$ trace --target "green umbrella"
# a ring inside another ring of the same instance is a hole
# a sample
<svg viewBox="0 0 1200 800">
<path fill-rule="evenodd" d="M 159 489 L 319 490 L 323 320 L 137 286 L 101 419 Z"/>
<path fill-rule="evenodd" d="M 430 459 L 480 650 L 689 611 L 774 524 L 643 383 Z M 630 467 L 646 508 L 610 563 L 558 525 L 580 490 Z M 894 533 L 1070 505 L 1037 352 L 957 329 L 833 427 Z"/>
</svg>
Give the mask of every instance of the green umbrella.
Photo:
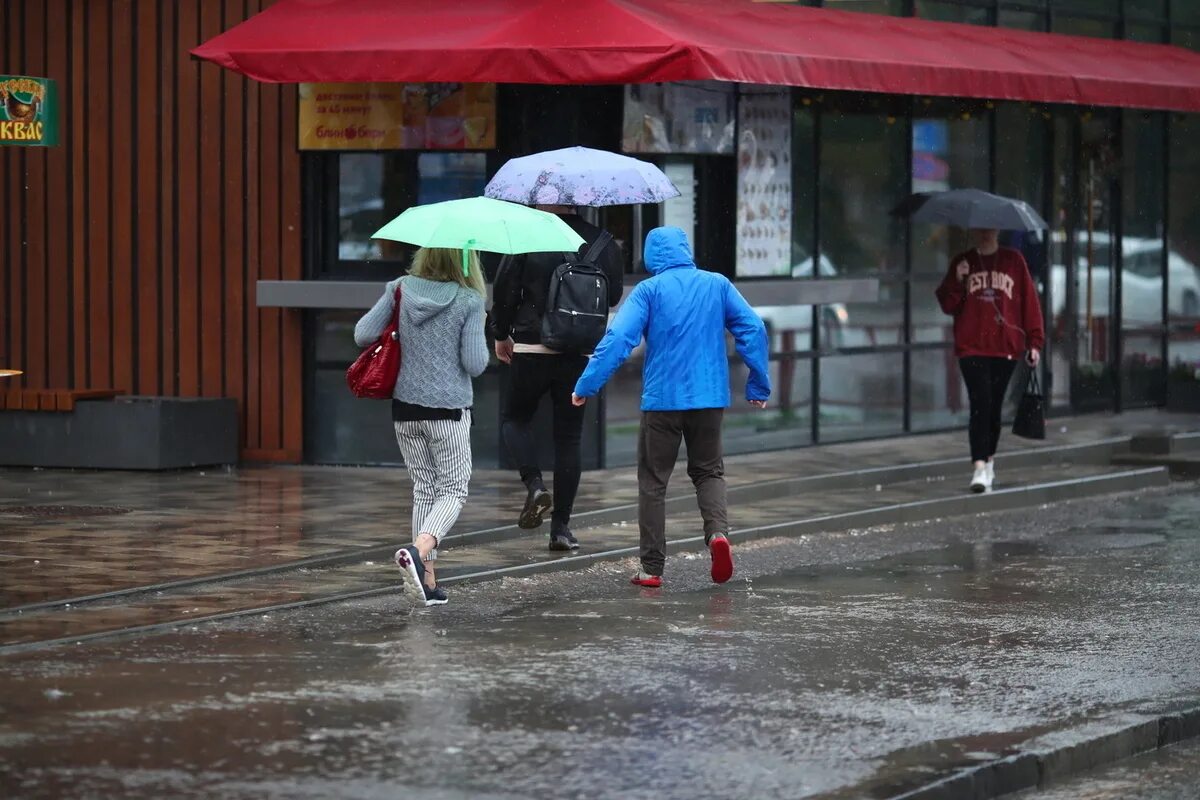
<svg viewBox="0 0 1200 800">
<path fill-rule="evenodd" d="M 479 250 L 509 254 L 536 252 L 576 252 L 585 241 L 557 216 L 525 206 L 484 197 L 475 197 L 412 207 L 385 225 L 371 237 L 409 243 L 424 247 L 462 249 L 464 275 L 468 275 L 468 250 Z"/>
</svg>

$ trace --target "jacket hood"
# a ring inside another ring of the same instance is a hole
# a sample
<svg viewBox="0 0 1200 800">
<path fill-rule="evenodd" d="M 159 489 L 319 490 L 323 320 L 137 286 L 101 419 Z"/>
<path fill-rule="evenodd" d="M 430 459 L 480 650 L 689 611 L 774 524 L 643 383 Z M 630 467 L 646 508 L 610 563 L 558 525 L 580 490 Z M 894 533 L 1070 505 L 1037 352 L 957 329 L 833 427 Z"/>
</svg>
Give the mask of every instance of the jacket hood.
<svg viewBox="0 0 1200 800">
<path fill-rule="evenodd" d="M 459 283 L 434 281 L 409 275 L 404 281 L 401 302 L 402 313 L 416 325 L 421 326 L 445 311 L 452 305 L 459 289 Z"/>
<path fill-rule="evenodd" d="M 644 252 L 644 263 L 648 272 L 655 275 L 669 269 L 680 267 L 695 268 L 692 252 L 685 233 L 682 229 L 675 227 L 660 227 L 652 230 L 647 234 Z"/>
</svg>

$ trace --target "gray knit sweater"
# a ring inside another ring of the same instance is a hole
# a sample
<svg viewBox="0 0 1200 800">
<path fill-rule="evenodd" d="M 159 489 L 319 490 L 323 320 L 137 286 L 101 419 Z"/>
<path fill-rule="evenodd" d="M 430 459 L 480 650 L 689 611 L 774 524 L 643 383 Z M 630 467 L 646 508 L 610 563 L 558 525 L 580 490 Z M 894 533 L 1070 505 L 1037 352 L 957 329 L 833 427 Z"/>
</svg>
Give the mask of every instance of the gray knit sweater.
<svg viewBox="0 0 1200 800">
<path fill-rule="evenodd" d="M 487 366 L 489 357 L 484 331 L 484 300 L 478 293 L 452 282 L 437 282 L 413 276 L 405 276 L 388 283 L 383 295 L 356 325 L 354 335 L 356 344 L 363 348 L 375 342 L 394 315 L 394 293 L 398 280 L 402 287 L 400 325 L 401 365 L 393 396 L 400 401 L 431 408 L 467 408 L 473 405 L 472 378 L 481 374 Z"/>
</svg>

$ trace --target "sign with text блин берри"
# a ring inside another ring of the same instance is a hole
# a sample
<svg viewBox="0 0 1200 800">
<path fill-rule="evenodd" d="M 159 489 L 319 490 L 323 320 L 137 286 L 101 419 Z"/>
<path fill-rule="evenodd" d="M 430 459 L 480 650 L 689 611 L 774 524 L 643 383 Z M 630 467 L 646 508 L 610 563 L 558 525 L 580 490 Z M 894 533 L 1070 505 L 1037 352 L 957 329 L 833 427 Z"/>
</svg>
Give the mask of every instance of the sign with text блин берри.
<svg viewBox="0 0 1200 800">
<path fill-rule="evenodd" d="M 477 150 L 495 148 L 496 86 L 490 83 L 300 83 L 298 90 L 298 142 L 300 150 Z"/>
<path fill-rule="evenodd" d="M 53 146 L 59 144 L 59 106 L 55 81 L 48 79 L 23 76 L 0 76 L 0 145 L 37 146 Z"/>
</svg>

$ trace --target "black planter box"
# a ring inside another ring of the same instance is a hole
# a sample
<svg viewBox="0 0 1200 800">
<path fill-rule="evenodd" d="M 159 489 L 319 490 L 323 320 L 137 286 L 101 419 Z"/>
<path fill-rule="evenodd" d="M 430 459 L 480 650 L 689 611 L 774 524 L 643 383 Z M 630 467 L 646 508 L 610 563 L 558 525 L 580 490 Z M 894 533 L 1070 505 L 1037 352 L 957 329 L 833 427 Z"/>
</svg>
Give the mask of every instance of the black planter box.
<svg viewBox="0 0 1200 800">
<path fill-rule="evenodd" d="M 236 463 L 238 456 L 239 424 L 235 399 L 203 399 L 127 396 L 112 399 L 79 401 L 72 412 L 0 410 L 0 466 L 158 470 Z"/>
</svg>

